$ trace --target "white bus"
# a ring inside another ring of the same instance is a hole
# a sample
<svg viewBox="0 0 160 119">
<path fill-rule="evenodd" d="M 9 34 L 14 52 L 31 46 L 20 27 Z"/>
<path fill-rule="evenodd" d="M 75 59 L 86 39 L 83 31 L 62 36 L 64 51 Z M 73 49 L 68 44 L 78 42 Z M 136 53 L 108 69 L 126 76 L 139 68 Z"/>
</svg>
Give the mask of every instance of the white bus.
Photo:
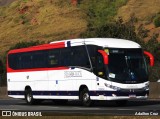
<svg viewBox="0 0 160 119">
<path fill-rule="evenodd" d="M 150 60 L 150 65 L 153 66 L 154 62 L 154 57 L 148 51 L 143 51 L 140 45 L 134 42 L 128 40 L 108 38 L 91 38 L 87 39 L 77 39 L 54 42 L 47 44 L 25 48 L 12 50 L 8 52 L 7 65 L 7 73 L 8 95 L 9 97 L 25 99 L 28 104 L 34 104 L 41 100 L 50 99 L 56 102 L 65 102 L 69 100 L 81 100 L 84 106 L 89 106 L 96 100 L 115 100 L 119 104 L 123 105 L 130 99 L 144 99 L 148 98 L 149 90 L 148 71 L 146 62 L 144 56 L 147 55 Z"/>
</svg>

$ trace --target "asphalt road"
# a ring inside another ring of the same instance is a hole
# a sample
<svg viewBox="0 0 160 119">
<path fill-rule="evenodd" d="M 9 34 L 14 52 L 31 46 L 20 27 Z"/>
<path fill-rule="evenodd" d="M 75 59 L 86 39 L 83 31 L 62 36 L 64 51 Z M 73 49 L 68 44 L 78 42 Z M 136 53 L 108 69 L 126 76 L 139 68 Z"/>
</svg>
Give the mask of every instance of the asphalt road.
<svg viewBox="0 0 160 119">
<path fill-rule="evenodd" d="M 30 111 L 42 112 L 42 115 L 46 116 L 63 115 L 112 115 L 110 116 L 117 115 L 139 115 L 150 115 L 148 116 L 155 115 L 160 115 L 160 101 L 156 100 L 135 101 L 129 101 L 127 105 L 122 107 L 118 107 L 114 102 L 96 102 L 94 106 L 90 107 L 85 107 L 81 106 L 80 102 L 74 101 L 70 101 L 65 105 L 57 105 L 55 104 L 51 101 L 45 101 L 38 105 L 27 105 L 25 101 L 24 100 L 14 99 L 0 99 L 0 110 L 1 112 L 6 110 L 13 111 L 23 112 Z"/>
</svg>

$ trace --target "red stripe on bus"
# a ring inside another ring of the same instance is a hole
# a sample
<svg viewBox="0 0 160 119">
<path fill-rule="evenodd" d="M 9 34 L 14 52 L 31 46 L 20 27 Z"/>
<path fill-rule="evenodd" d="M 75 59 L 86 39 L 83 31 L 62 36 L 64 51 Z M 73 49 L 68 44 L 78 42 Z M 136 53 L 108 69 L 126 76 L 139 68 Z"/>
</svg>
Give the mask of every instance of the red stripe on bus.
<svg viewBox="0 0 160 119">
<path fill-rule="evenodd" d="M 11 73 L 20 72 L 26 72 L 39 71 L 44 71 L 57 70 L 66 70 L 70 68 L 66 67 L 62 67 L 50 68 L 39 68 L 27 69 L 23 69 L 15 70 L 8 67 L 7 69 L 7 73 Z"/>
<path fill-rule="evenodd" d="M 46 44 L 40 45 L 26 48 L 17 49 L 9 51 L 8 55 L 9 54 L 15 53 L 26 52 L 35 51 L 40 50 L 44 50 L 58 48 L 64 48 L 65 46 L 65 42 L 58 42 L 60 43 Z"/>
</svg>

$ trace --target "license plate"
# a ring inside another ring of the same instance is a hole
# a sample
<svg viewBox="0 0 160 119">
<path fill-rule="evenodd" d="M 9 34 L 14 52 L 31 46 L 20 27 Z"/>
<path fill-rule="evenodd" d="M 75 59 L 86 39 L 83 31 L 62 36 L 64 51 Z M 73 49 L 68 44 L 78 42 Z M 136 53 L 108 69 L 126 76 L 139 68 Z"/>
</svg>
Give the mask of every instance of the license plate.
<svg viewBox="0 0 160 119">
<path fill-rule="evenodd" d="M 129 95 L 129 98 L 136 98 L 136 95 L 132 94 L 134 95 Z"/>
</svg>

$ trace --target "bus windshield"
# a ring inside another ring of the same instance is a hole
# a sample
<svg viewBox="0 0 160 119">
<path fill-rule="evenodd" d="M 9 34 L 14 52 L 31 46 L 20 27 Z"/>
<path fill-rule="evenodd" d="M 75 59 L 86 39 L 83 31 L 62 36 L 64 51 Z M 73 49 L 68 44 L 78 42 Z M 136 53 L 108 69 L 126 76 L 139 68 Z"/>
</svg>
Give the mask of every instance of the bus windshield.
<svg viewBox="0 0 160 119">
<path fill-rule="evenodd" d="M 111 48 L 113 49 L 105 49 L 105 51 L 109 56 L 108 72 L 108 76 L 109 80 L 116 82 L 123 83 L 140 83 L 144 82 L 148 80 L 148 74 L 146 62 L 143 55 L 142 49 L 117 49 Z"/>
</svg>

